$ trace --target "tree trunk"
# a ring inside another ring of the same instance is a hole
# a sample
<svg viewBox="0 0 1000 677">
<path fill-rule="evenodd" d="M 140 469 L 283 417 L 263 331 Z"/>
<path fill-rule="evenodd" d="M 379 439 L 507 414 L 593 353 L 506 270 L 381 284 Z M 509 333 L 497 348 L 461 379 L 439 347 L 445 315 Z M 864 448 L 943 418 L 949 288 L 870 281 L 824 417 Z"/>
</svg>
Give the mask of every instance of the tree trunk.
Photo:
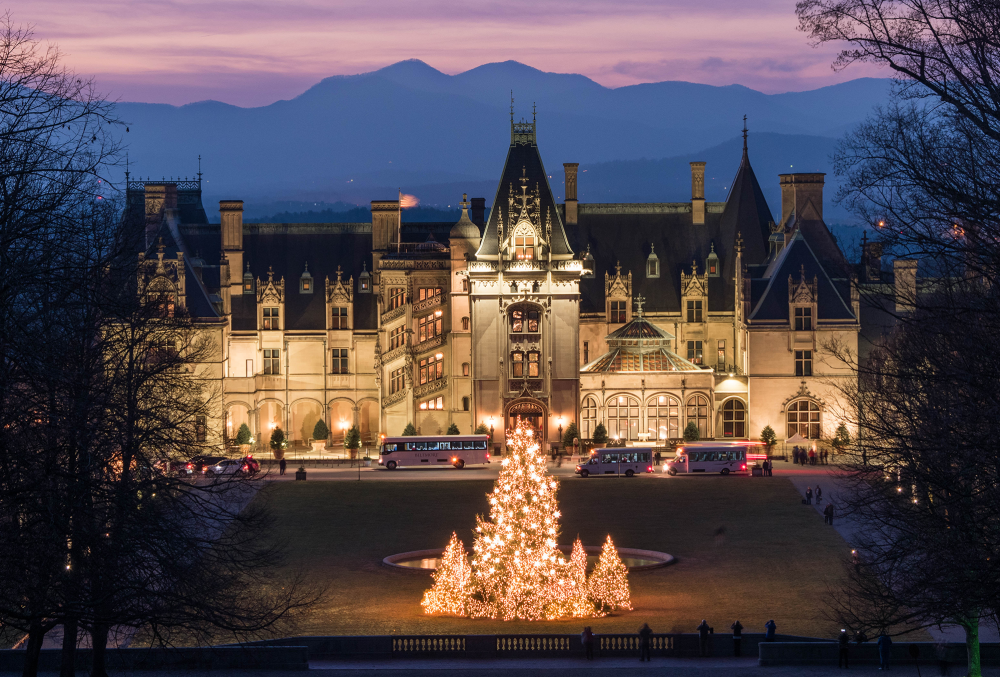
<svg viewBox="0 0 1000 677">
<path fill-rule="evenodd" d="M 968 665 L 967 677 L 982 677 L 981 664 L 979 630 L 979 618 L 965 619 L 959 623 L 964 628 L 966 635 L 966 642 Z"/>
<path fill-rule="evenodd" d="M 91 634 L 92 656 L 92 662 L 91 677 L 107 677 L 106 662 L 106 656 L 107 642 L 109 631 L 109 627 L 107 623 L 96 623 L 92 629 Z"/>
<path fill-rule="evenodd" d="M 77 643 L 78 623 L 77 619 L 64 619 L 63 626 L 64 631 L 61 661 L 60 677 L 75 677 L 75 664 Z"/>
<path fill-rule="evenodd" d="M 40 654 L 46 630 L 40 621 L 33 621 L 30 626 L 29 631 L 23 670 L 22 677 L 37 677 L 39 665 Z"/>
</svg>

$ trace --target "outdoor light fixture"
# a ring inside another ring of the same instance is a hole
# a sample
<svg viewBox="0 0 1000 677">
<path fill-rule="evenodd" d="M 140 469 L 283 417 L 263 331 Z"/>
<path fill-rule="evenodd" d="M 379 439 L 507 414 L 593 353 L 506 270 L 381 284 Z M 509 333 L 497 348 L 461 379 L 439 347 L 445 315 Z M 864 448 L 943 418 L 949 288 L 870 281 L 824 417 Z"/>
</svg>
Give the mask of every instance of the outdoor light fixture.
<svg viewBox="0 0 1000 677">
<path fill-rule="evenodd" d="M 443 353 L 437 353 L 435 356 L 435 358 L 439 360 L 442 359 L 443 359 Z"/>
<path fill-rule="evenodd" d="M 442 311 L 440 310 L 436 311 L 435 312 L 435 317 L 439 317 L 442 315 Z"/>
</svg>

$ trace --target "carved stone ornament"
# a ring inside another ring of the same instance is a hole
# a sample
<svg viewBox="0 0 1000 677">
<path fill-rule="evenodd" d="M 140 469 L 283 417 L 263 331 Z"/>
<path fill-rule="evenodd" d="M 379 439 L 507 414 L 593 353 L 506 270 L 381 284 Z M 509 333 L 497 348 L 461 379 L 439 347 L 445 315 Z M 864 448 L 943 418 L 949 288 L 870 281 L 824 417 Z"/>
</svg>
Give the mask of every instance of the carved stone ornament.
<svg viewBox="0 0 1000 677">
<path fill-rule="evenodd" d="M 257 300 L 258 306 L 267 303 L 283 303 L 285 294 L 285 282 L 283 276 L 279 282 L 274 282 L 274 276 L 273 269 L 269 267 L 267 283 L 262 283 L 259 277 L 257 280 Z"/>
<path fill-rule="evenodd" d="M 707 296 L 707 272 L 702 275 L 698 275 L 696 262 L 692 262 L 692 270 L 691 274 L 681 273 L 681 287 L 683 296 Z"/>
<path fill-rule="evenodd" d="M 792 276 L 789 274 L 789 301 L 794 304 L 801 305 L 807 305 L 815 303 L 817 299 L 818 279 L 815 274 L 811 283 L 807 282 L 803 265 L 800 271 L 800 282 L 796 285 Z"/>
<path fill-rule="evenodd" d="M 816 403 L 822 412 L 826 410 L 826 403 L 820 398 L 812 393 L 808 388 L 806 380 L 802 380 L 800 383 L 799 389 L 792 395 L 784 400 L 782 404 L 782 410 L 786 410 L 788 405 L 794 401 L 802 399 L 807 399 Z"/>
<path fill-rule="evenodd" d="M 615 298 L 632 298 L 632 276 L 631 272 L 623 276 L 621 273 L 621 267 L 620 262 L 616 266 L 616 273 L 613 277 L 606 271 L 605 292 L 606 299 Z"/>
<path fill-rule="evenodd" d="M 327 303 L 334 305 L 345 305 L 353 302 L 353 278 L 352 276 L 346 284 L 342 279 L 342 271 L 339 265 L 336 272 L 337 276 L 337 280 L 332 283 L 327 276 L 325 284 Z"/>
</svg>

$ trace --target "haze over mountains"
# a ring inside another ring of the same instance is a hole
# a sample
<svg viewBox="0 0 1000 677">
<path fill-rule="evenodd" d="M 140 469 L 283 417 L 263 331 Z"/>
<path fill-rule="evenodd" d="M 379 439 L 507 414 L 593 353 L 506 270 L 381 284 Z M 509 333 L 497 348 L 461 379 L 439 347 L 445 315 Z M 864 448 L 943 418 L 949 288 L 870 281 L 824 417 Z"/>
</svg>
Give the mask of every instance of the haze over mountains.
<svg viewBox="0 0 1000 677">
<path fill-rule="evenodd" d="M 740 159 L 743 115 L 748 117 L 752 163 L 773 211 L 779 210 L 778 172 L 830 170 L 829 157 L 839 137 L 868 115 L 873 105 L 886 101 L 890 80 L 859 79 L 813 91 L 768 95 L 737 85 L 720 87 L 682 82 L 665 82 L 608 89 L 581 75 L 546 73 L 513 61 L 487 64 L 452 77 L 414 59 L 361 75 L 329 77 L 294 99 L 256 108 L 242 108 L 210 100 L 178 107 L 163 104 L 121 103 L 118 111 L 131 128 L 128 138 L 133 176 L 192 176 L 201 154 L 207 212 L 216 215 L 217 199 L 244 199 L 249 218 L 283 210 L 305 210 L 315 202 L 365 204 L 374 199 L 394 198 L 397 189 L 417 195 L 425 206 L 454 206 L 465 192 L 492 200 L 509 143 L 510 92 L 515 94 L 515 118 L 531 118 L 533 102 L 537 107 L 538 141 L 555 192 L 561 192 L 562 162 L 580 162 L 579 198 L 582 202 L 679 201 L 690 199 L 689 161 L 707 160 L 706 198 L 723 201 Z M 834 220 L 846 216 L 834 207 L 828 212 Z"/>
</svg>

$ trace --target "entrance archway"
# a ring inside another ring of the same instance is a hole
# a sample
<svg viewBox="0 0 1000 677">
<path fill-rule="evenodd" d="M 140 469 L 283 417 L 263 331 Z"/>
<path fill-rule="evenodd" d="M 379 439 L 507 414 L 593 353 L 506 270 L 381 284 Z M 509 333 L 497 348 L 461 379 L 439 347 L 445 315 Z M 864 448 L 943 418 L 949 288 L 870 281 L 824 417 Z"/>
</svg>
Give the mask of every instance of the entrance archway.
<svg viewBox="0 0 1000 677">
<path fill-rule="evenodd" d="M 508 405 L 505 415 L 506 430 L 510 430 L 516 427 L 518 418 L 532 427 L 544 453 L 546 436 L 546 410 L 544 404 L 538 400 L 527 398 L 523 398 L 514 401 Z"/>
</svg>

